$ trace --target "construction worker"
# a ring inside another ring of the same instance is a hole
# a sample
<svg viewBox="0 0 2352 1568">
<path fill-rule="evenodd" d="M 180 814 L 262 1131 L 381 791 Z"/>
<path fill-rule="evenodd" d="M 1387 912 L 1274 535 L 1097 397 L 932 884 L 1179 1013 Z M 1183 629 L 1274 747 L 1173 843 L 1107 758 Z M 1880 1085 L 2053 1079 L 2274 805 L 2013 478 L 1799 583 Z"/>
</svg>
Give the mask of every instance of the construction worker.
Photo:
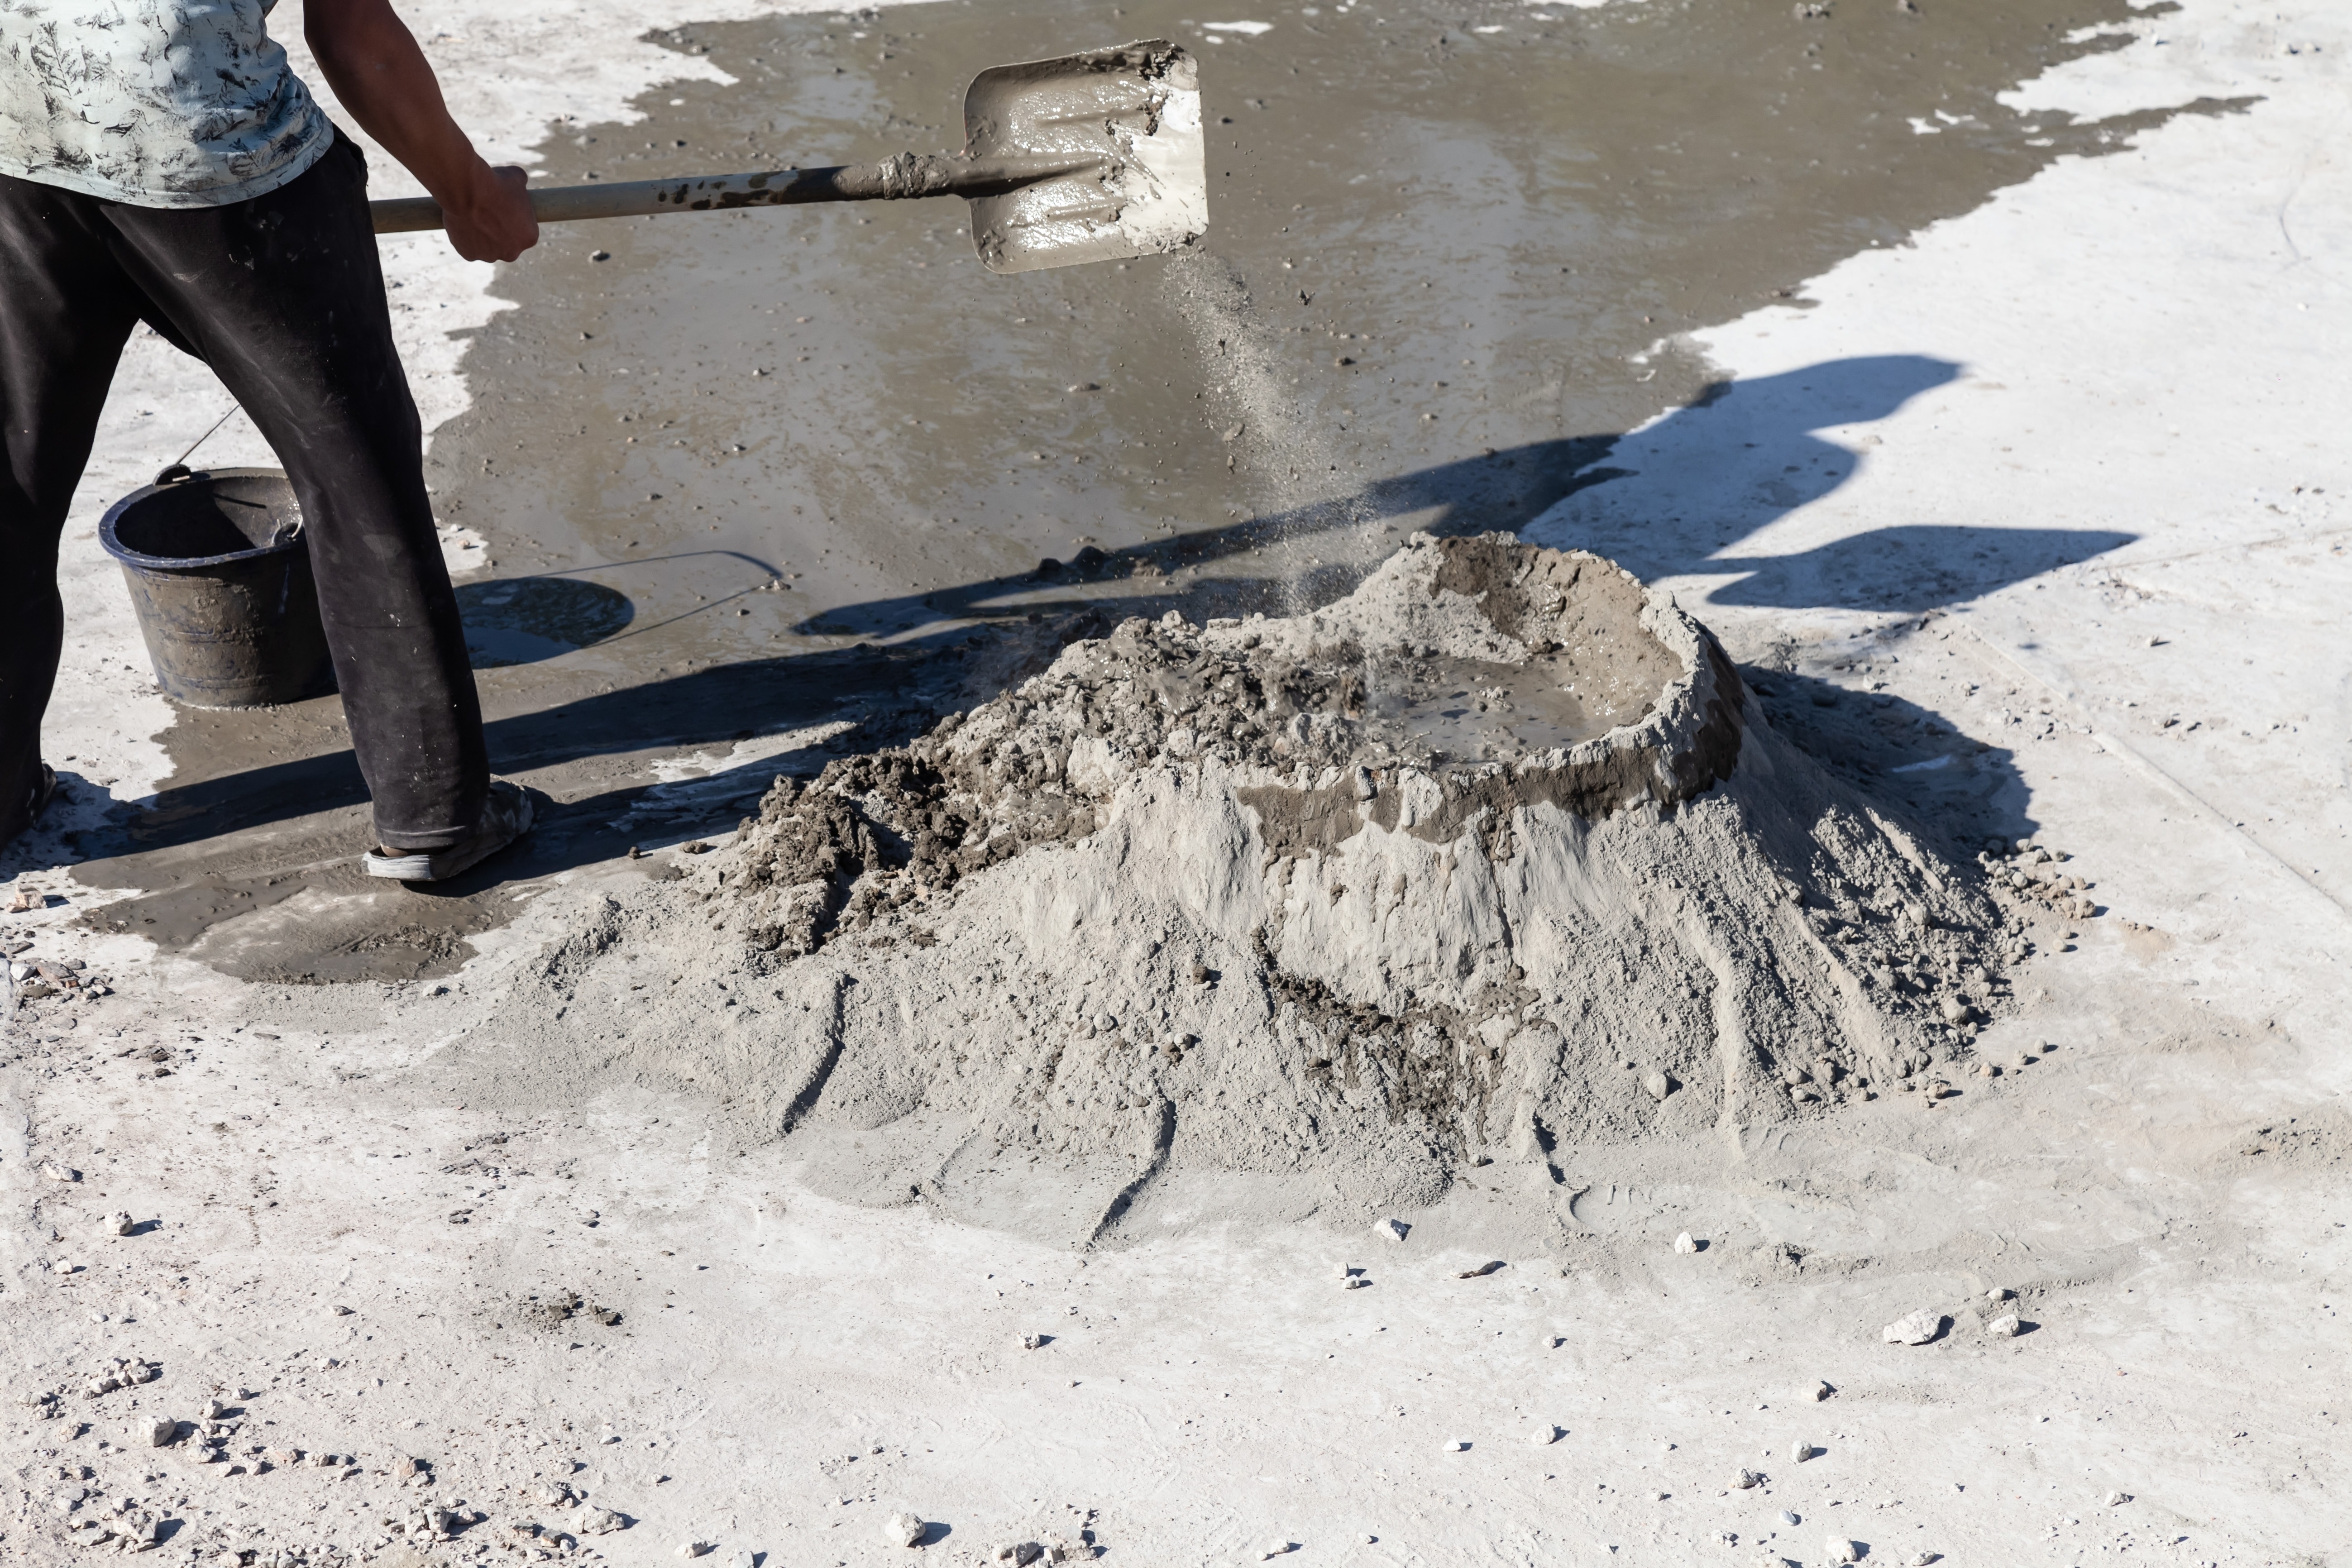
<svg viewBox="0 0 2352 1568">
<path fill-rule="evenodd" d="M 39 730 L 59 662 L 64 615 L 55 579 L 60 536 L 121 351 L 139 321 L 209 364 L 278 454 L 298 500 L 353 751 L 372 796 L 375 845 L 363 858 L 368 874 L 421 882 L 457 875 L 528 831 L 533 808 L 522 789 L 490 778 L 478 695 L 423 477 L 420 424 L 393 340 L 360 147 L 331 122 L 265 28 L 272 0 L 0 0 L 0 418 L 5 418 L 5 464 L 0 477 L 0 845 L 24 833 L 55 794 L 55 773 L 40 760 Z M 306 0 L 303 36 L 350 116 L 417 177 L 445 210 L 449 241 L 467 259 L 513 260 L 538 238 L 521 170 L 488 165 L 448 114 L 431 67 L 387 0 Z"/>
</svg>

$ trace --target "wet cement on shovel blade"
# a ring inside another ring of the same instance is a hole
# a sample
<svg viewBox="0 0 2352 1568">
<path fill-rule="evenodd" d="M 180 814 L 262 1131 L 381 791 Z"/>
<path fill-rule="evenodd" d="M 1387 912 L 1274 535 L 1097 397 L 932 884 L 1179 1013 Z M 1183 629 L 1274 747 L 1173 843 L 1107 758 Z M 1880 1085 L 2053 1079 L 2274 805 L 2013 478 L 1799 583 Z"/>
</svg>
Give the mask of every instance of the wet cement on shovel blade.
<svg viewBox="0 0 2352 1568">
<path fill-rule="evenodd" d="M 834 746 L 879 744 L 1043 664 L 1096 613 L 1279 614 L 1340 595 L 1411 531 L 1514 527 L 1576 487 L 1606 481 L 1612 436 L 1706 391 L 1708 368 L 1675 339 L 1796 287 L 1844 257 L 1969 208 L 2060 156 L 2098 154 L 2163 112 L 2092 125 L 2004 109 L 1998 95 L 2062 60 L 2116 46 L 2093 29 L 2136 15 L 2119 1 L 1851 7 L 1810 22 L 1780 6 L 1718 1 L 1588 11 L 1375 9 L 1270 14 L 1267 33 L 1204 32 L 1171 6 L 946 5 L 671 28 L 659 40 L 735 78 L 656 89 L 636 122 L 559 125 L 547 144 L 550 184 L 853 161 L 958 145 L 963 84 L 984 66 L 1161 34 L 1202 58 L 1213 225 L 1204 249 L 1177 257 L 997 279 L 974 260 L 961 203 L 929 203 L 622 220 L 555 228 L 495 286 L 519 307 L 481 332 L 466 363 L 475 406 L 436 437 L 431 471 L 443 520 L 485 535 L 494 566 L 465 585 L 498 767 L 548 792 L 552 808 L 526 854 L 432 897 L 362 886 L 347 866 L 366 842 L 364 805 L 331 700 L 260 713 L 184 715 L 165 738 L 178 770 L 151 807 L 83 843 L 85 882 L 140 892 L 99 917 L 253 976 L 331 979 L 439 973 L 510 908 L 497 884 L 610 862 L 632 844 L 669 845 L 733 822 L 782 770 L 812 775 Z M 1871 418 L 1953 372 L 1926 361 L 1822 366 L 1822 397 L 1841 419 Z M 1417 724 L 1444 716 L 1480 672 L 1398 669 L 1391 700 Z M 1515 718 L 1574 734 L 1581 718 L 1519 705 Z M 1496 740 L 1492 723 L 1453 737 L 1465 755 Z"/>
</svg>

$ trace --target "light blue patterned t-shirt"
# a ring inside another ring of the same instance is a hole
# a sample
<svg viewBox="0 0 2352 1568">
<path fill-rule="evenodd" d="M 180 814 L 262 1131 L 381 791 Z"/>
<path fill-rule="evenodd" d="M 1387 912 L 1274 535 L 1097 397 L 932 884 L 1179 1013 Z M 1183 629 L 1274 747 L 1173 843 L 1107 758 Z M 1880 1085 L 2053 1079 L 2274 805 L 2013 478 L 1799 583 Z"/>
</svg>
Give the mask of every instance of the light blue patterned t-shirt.
<svg viewBox="0 0 2352 1568">
<path fill-rule="evenodd" d="M 276 0 L 0 0 L 0 173 L 144 207 L 205 207 L 245 200 L 285 184 L 308 170 L 332 142 L 332 127 L 267 31 L 265 19 Z"/>
</svg>

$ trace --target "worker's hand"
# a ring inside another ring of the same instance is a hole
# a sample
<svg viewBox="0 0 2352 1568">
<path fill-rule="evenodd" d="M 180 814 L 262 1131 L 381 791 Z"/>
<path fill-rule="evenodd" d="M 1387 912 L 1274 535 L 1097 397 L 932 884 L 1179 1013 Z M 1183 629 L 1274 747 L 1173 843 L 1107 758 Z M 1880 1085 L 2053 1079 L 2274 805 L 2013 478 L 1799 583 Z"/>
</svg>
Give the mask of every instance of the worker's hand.
<svg viewBox="0 0 2352 1568">
<path fill-rule="evenodd" d="M 443 209 L 447 234 L 457 253 L 470 260 L 512 260 L 536 243 L 537 226 L 530 206 L 522 169 L 492 166 L 483 161 L 449 114 L 432 68 L 389 0 L 305 0 L 304 36 L 344 108 L 425 187 Z"/>
<path fill-rule="evenodd" d="M 446 227 L 452 247 L 467 260 L 511 261 L 538 242 L 538 226 L 530 203 L 525 172 L 517 166 L 490 166 L 478 162 L 478 170 L 456 203 L 443 200 Z"/>
</svg>

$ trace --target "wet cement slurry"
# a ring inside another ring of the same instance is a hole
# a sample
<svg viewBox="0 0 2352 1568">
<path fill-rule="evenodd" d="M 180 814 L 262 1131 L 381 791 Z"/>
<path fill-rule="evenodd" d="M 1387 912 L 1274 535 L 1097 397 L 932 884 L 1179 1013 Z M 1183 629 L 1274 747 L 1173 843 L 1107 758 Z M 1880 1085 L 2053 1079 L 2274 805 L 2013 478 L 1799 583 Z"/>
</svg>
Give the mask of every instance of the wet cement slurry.
<svg viewBox="0 0 2352 1568">
<path fill-rule="evenodd" d="M 1612 435 L 1706 394 L 1708 369 L 1676 336 L 1738 315 L 1854 253 L 1969 208 L 2062 155 L 2096 155 L 2163 114 L 2093 123 L 2005 109 L 1998 95 L 2062 60 L 2115 46 L 2124 0 L 1982 0 L 1966 6 L 1854 6 L 1811 22 L 1752 0 L 1696 0 L 1592 11 L 1322 5 L 1234 14 L 1267 29 L 1213 28 L 1173 5 L 945 5 L 671 28 L 656 38 L 736 78 L 655 89 L 638 122 L 554 126 L 545 184 L 840 163 L 961 146 L 962 88 L 985 66 L 1160 35 L 1202 58 L 1213 226 L 1204 247 L 1185 255 L 1000 279 L 975 261 L 961 202 L 937 201 L 610 221 L 555 227 L 495 286 L 514 304 L 468 350 L 472 408 L 436 436 L 430 468 L 443 520 L 485 535 L 494 566 L 465 585 L 497 766 L 550 796 L 529 849 L 434 895 L 363 886 L 350 862 L 365 839 L 363 796 L 331 700 L 263 713 L 184 713 L 165 740 L 178 770 L 152 808 L 84 844 L 83 881 L 141 892 L 96 916 L 255 978 L 395 978 L 445 972 L 541 877 L 730 826 L 778 770 L 902 731 L 941 699 L 1020 672 L 1040 648 L 1128 613 L 1231 614 L 1333 598 L 1410 531 L 1514 527 L 1577 486 L 1607 481 Z M 1824 403 L 1855 420 L 1954 373 L 1926 360 L 1908 367 L 1823 365 Z"/>
</svg>

